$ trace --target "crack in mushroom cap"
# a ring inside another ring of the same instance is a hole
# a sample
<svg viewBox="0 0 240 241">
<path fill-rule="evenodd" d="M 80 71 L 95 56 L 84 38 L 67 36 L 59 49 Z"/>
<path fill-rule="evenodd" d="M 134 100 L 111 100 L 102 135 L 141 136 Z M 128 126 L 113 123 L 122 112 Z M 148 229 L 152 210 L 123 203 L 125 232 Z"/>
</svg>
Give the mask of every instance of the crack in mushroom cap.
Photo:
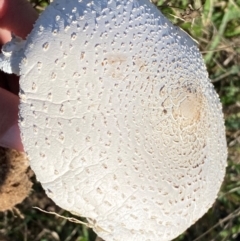
<svg viewBox="0 0 240 241">
<path fill-rule="evenodd" d="M 183 232 L 206 212 L 214 202 L 224 177 L 227 153 L 222 111 L 220 101 L 210 82 L 200 53 L 196 45 L 189 36 L 177 27 L 173 26 L 151 3 L 145 0 L 102 1 L 56 0 L 40 16 L 27 40 L 24 57 L 21 63 L 20 126 L 23 144 L 31 162 L 31 166 L 46 191 L 47 195 L 61 207 L 74 213 L 88 218 L 98 235 L 107 240 L 171 240 Z"/>
</svg>

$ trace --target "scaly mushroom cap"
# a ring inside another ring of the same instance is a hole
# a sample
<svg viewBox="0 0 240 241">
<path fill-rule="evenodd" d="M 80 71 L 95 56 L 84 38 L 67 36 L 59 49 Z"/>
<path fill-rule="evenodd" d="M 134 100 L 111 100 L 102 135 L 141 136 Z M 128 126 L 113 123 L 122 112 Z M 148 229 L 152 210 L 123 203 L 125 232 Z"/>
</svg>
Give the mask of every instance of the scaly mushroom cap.
<svg viewBox="0 0 240 241">
<path fill-rule="evenodd" d="M 165 241 L 173 239 L 185 230 L 205 213 L 212 206 L 224 178 L 226 162 L 226 145 L 222 111 L 219 99 L 210 82 L 200 53 L 193 40 L 184 32 L 171 24 L 148 0 L 110 0 L 106 1 L 56 0 L 41 15 L 26 43 L 25 56 L 20 66 L 21 74 L 20 84 L 21 86 L 20 125 L 24 147 L 30 159 L 32 168 L 46 191 L 47 195 L 63 208 L 88 219 L 94 226 L 94 230 L 103 238 L 110 241 L 157 240 Z"/>
</svg>

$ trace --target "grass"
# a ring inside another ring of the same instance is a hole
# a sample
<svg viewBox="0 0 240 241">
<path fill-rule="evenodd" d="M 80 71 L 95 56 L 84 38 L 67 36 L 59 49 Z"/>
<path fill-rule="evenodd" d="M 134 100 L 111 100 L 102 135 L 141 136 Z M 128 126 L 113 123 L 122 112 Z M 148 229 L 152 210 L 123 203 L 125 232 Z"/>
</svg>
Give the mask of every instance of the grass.
<svg viewBox="0 0 240 241">
<path fill-rule="evenodd" d="M 226 125 L 226 132 L 229 152 L 227 172 L 223 186 L 215 203 L 208 213 L 201 218 L 198 222 L 173 241 L 229 241 L 240 240 L 240 210 L 239 206 L 240 202 L 240 0 L 226 0 L 222 1 L 212 0 L 208 0 L 204 1 L 196 0 L 194 4 L 187 0 L 179 0 L 173 1 L 161 0 L 156 3 L 164 14 L 175 24 L 179 26 L 189 33 L 192 37 L 198 41 L 200 49 L 202 53 L 211 79 L 220 97 L 223 107 Z M 38 210 L 32 208 L 32 206 L 37 206 L 45 210 L 58 213 L 67 217 L 72 215 L 56 206 L 53 202 L 46 197 L 40 185 L 35 180 L 32 194 L 12 212 L 8 212 L 0 214 L 0 233 L 10 240 L 37 241 L 94 241 L 96 237 L 92 231 L 84 226 L 70 222 L 64 219 L 48 214 L 43 213 Z M 47 1 L 43 1 L 31 0 L 36 8 L 41 12 L 47 5 Z M 191 4 L 193 9 L 188 16 L 188 5 Z"/>
</svg>

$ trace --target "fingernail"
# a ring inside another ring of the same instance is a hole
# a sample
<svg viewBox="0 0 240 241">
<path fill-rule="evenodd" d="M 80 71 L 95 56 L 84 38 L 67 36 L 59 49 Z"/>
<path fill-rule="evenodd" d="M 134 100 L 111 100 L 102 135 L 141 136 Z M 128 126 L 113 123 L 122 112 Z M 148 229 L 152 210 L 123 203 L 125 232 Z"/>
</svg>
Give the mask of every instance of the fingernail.
<svg viewBox="0 0 240 241">
<path fill-rule="evenodd" d="M 23 151 L 23 146 L 21 141 L 19 127 L 17 123 L 16 123 L 5 132 L 0 139 L 0 146 L 2 146 L 6 148 L 10 148 L 15 149 L 19 151 Z"/>
</svg>

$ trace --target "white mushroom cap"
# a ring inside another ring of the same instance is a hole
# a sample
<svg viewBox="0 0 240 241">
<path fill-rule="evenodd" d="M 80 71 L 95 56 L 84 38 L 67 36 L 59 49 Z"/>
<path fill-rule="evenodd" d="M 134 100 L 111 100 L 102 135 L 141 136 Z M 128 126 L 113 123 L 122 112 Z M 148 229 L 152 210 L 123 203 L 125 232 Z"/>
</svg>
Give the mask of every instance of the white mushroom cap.
<svg viewBox="0 0 240 241">
<path fill-rule="evenodd" d="M 105 1 L 55 0 L 40 17 L 27 40 L 23 59 L 20 66 L 21 76 L 20 83 L 21 87 L 20 124 L 23 144 L 31 162 L 31 166 L 46 191 L 47 195 L 63 208 L 88 219 L 93 225 L 96 232 L 107 241 L 159 240 L 164 241 L 171 240 L 183 232 L 206 212 L 214 202 L 224 177 L 227 157 L 224 123 L 219 99 L 210 82 L 200 53 L 196 45 L 188 35 L 173 25 L 147 0 L 111 0 Z"/>
<path fill-rule="evenodd" d="M 10 42 L 8 42 L 4 45 L 3 45 L 0 56 L 0 70 L 4 71 L 6 73 L 11 74 L 13 73 L 19 75 L 20 70 L 19 67 L 19 63 L 21 62 L 25 45 L 25 41 L 21 38 L 12 34 L 12 38 Z"/>
</svg>

